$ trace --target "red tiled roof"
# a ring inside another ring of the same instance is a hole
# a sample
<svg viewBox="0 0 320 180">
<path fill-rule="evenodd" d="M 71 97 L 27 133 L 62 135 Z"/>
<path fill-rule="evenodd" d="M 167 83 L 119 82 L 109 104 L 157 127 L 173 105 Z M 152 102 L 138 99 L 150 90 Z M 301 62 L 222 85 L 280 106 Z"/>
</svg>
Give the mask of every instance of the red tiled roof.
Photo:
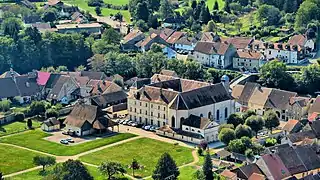
<svg viewBox="0 0 320 180">
<path fill-rule="evenodd" d="M 236 54 L 236 57 L 247 59 L 251 59 L 256 60 L 260 59 L 262 55 L 260 52 L 255 51 L 239 50 L 238 50 Z"/>
<path fill-rule="evenodd" d="M 50 73 L 49 72 L 45 72 L 37 71 L 37 84 L 42 86 L 46 85 L 46 84 L 50 77 Z"/>
<path fill-rule="evenodd" d="M 228 49 L 230 45 L 230 44 L 223 42 L 198 42 L 196 46 L 194 51 L 197 51 L 206 54 L 215 54 L 224 55 Z"/>
<path fill-rule="evenodd" d="M 166 41 L 171 44 L 173 44 L 181 38 L 185 33 L 183 32 L 176 31 L 178 32 L 174 32 Z"/>
<path fill-rule="evenodd" d="M 315 121 L 319 114 L 320 113 L 314 112 L 308 117 L 309 122 L 310 121 Z"/>
<path fill-rule="evenodd" d="M 288 44 L 293 45 L 304 46 L 304 45 L 307 40 L 307 39 L 304 35 L 300 34 L 299 35 L 295 35 L 290 38 L 288 42 Z"/>
</svg>

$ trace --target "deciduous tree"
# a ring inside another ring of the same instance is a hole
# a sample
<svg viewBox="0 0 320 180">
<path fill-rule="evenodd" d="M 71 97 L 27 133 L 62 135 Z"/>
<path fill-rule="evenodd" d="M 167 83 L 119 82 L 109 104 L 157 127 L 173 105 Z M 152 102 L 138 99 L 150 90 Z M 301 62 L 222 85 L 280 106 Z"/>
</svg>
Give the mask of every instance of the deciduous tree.
<svg viewBox="0 0 320 180">
<path fill-rule="evenodd" d="M 98 169 L 99 169 L 99 170 L 103 175 L 107 176 L 108 180 L 109 180 L 113 178 L 114 178 L 114 176 L 118 174 L 122 174 L 122 175 L 127 172 L 126 171 L 124 167 L 119 163 L 117 162 L 111 162 L 107 161 L 109 162 L 104 162 L 100 165 Z"/>
</svg>

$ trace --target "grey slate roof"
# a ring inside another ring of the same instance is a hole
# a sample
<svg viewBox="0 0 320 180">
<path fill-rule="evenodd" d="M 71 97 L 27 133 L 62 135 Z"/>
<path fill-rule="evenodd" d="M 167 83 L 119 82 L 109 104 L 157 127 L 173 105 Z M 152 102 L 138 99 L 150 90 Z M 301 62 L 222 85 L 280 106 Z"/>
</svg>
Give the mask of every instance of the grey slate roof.
<svg viewBox="0 0 320 180">
<path fill-rule="evenodd" d="M 184 120 L 183 125 L 184 125 L 200 129 L 205 129 L 215 127 L 220 125 L 218 124 L 214 122 L 212 123 L 215 123 L 213 126 L 209 127 L 209 125 L 210 125 L 212 121 L 211 120 L 207 118 L 201 117 L 194 115 L 190 115 L 189 117 Z"/>
</svg>

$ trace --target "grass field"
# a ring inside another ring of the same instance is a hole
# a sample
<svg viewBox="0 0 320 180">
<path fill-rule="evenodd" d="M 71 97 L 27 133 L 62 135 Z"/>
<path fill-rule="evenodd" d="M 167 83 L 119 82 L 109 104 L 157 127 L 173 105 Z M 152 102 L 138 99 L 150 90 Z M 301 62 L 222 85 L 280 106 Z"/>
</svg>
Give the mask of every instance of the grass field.
<svg viewBox="0 0 320 180">
<path fill-rule="evenodd" d="M 23 122 L 15 122 L 0 126 L 0 137 L 3 136 L 16 133 L 28 130 L 27 126 L 26 125 L 26 121 L 21 121 Z M 38 121 L 33 121 L 33 127 L 37 128 L 38 126 L 39 128 L 41 123 Z"/>
<path fill-rule="evenodd" d="M 186 166 L 184 167 L 179 169 L 180 173 L 179 177 L 177 178 L 180 180 L 191 180 L 195 179 L 194 176 L 194 174 L 197 170 L 198 169 L 194 166 Z"/>
<path fill-rule="evenodd" d="M 5 145 L 0 145 L 0 171 L 4 173 L 5 174 L 10 174 L 19 171 L 34 167 L 36 166 L 33 163 L 33 157 L 34 157 L 40 154 L 36 153 L 26 150 L 20 149 L 18 148 Z"/>
<path fill-rule="evenodd" d="M 0 142 L 18 145 L 21 146 L 40 151 L 48 153 L 55 155 L 62 156 L 74 155 L 96 148 L 123 140 L 133 137 L 135 137 L 135 135 L 127 133 L 117 135 L 109 137 L 91 141 L 83 143 L 76 145 L 68 146 L 48 141 L 42 138 L 50 136 L 50 134 L 44 132 L 39 129 L 33 131 L 29 131 L 22 134 L 19 134 L 1 139 L 0 138 Z"/>
<path fill-rule="evenodd" d="M 77 6 L 81 9 L 85 11 L 89 11 L 92 14 L 96 15 L 95 11 L 95 7 L 89 7 L 87 3 L 87 0 L 66 0 L 65 3 L 72 5 Z M 113 15 L 119 12 L 123 15 L 124 19 L 128 22 L 130 22 L 130 18 L 131 18 L 130 14 L 128 10 L 117 10 L 105 8 L 102 8 L 102 16 L 108 16 Z M 108 2 L 117 5 L 121 5 L 126 4 L 127 1 L 128 3 L 128 0 L 105 0 L 103 1 Z"/>
<path fill-rule="evenodd" d="M 53 168 L 53 166 L 47 168 L 45 173 L 44 174 L 40 174 L 41 169 L 25 173 L 15 176 L 11 178 L 6 178 L 6 180 L 42 180 L 49 174 L 50 174 Z M 97 168 L 90 166 L 86 166 L 89 172 L 94 178 L 94 180 L 107 180 L 107 178 L 100 174 L 100 173 Z M 124 177 L 120 179 L 122 180 L 126 180 L 128 178 Z"/>
<path fill-rule="evenodd" d="M 104 2 L 104 3 L 116 5 L 124 5 L 129 4 L 129 0 L 103 0 Z"/>
<path fill-rule="evenodd" d="M 97 152 L 80 157 L 80 160 L 92 164 L 99 165 L 103 162 L 108 160 L 112 161 L 121 162 L 126 168 L 132 161 L 134 157 L 144 168 L 135 172 L 135 175 L 138 176 L 143 177 L 151 175 L 157 162 L 160 157 L 164 152 L 168 152 L 172 156 L 176 162 L 178 166 L 188 163 L 192 162 L 193 158 L 191 153 L 191 149 L 180 146 L 158 141 L 146 138 L 143 138 L 101 150 Z M 132 170 L 127 169 L 129 173 Z"/>
</svg>

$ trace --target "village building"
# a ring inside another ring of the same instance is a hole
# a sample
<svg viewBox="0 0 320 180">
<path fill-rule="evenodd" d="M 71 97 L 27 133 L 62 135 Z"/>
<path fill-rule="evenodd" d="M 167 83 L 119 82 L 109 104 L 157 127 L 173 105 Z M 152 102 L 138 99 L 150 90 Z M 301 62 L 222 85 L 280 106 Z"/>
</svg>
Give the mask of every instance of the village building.
<svg viewBox="0 0 320 180">
<path fill-rule="evenodd" d="M 266 47 L 264 54 L 265 55 L 267 60 L 271 60 L 276 59 L 280 60 L 287 64 L 297 64 L 302 60 L 304 55 L 302 50 L 303 50 L 301 46 L 288 44 L 282 43 L 273 43 L 271 44 L 267 44 Z"/>
<path fill-rule="evenodd" d="M 64 122 L 65 126 L 66 124 L 66 130 L 70 133 L 68 134 L 73 134 L 79 136 L 83 136 L 92 134 L 97 133 L 104 133 L 109 131 L 111 131 L 107 128 L 117 126 L 117 123 L 114 122 L 108 118 L 104 116 L 103 111 L 102 113 L 101 109 L 96 106 L 85 104 L 80 102 L 79 104 L 75 105 L 73 109 Z"/>
<path fill-rule="evenodd" d="M 130 119 L 139 123 L 154 125 L 160 127 L 166 125 L 168 125 L 173 128 L 182 128 L 184 120 L 192 114 L 201 117 L 205 117 L 215 121 L 218 123 L 225 123 L 229 115 L 234 112 L 234 102 L 227 89 L 229 89 L 228 82 L 225 82 L 213 85 L 208 83 L 184 79 L 175 78 L 171 76 L 168 76 L 168 80 L 146 85 L 133 93 L 129 93 L 128 100 L 128 107 Z"/>
<path fill-rule="evenodd" d="M 145 38 L 144 34 L 139 30 L 133 30 L 123 38 L 120 45 L 122 51 L 128 52 L 131 51 L 137 51 L 139 50 L 136 44 L 141 41 Z"/>
<path fill-rule="evenodd" d="M 198 40 L 192 37 L 189 37 L 186 35 L 182 37 L 175 42 L 174 47 L 177 51 L 178 50 L 193 51 L 198 41 Z"/>
<path fill-rule="evenodd" d="M 54 117 L 48 119 L 42 123 L 41 128 L 44 131 L 50 132 L 53 131 L 60 130 L 60 121 L 58 120 Z"/>
<path fill-rule="evenodd" d="M 246 70 L 251 70 L 258 71 L 261 65 L 262 65 L 260 61 L 264 59 L 264 55 L 257 51 L 246 50 L 242 49 L 243 50 L 238 50 L 233 58 L 233 68 L 237 69 L 241 69 L 243 68 Z"/>
<path fill-rule="evenodd" d="M 75 33 L 86 32 L 90 34 L 101 34 L 101 29 L 102 25 L 98 23 L 90 23 L 86 24 L 62 24 L 56 25 L 57 32 L 62 33 Z"/>
<path fill-rule="evenodd" d="M 223 69 L 228 67 L 232 65 L 232 59 L 236 51 L 234 47 L 230 44 L 226 42 L 198 42 L 194 49 L 193 55 L 193 59 L 197 60 L 197 61 L 206 66 L 218 68 L 222 68 Z"/>
<path fill-rule="evenodd" d="M 285 121 L 289 120 L 289 115 L 293 112 L 289 112 L 290 108 L 290 102 L 291 98 L 296 97 L 298 93 L 278 89 L 262 87 L 262 86 L 256 83 L 247 82 L 245 85 L 236 85 L 232 91 L 232 95 L 235 99 L 240 105 L 240 112 L 244 112 L 248 110 L 253 110 L 259 115 L 264 115 L 265 111 L 271 110 L 275 111 L 278 116 L 281 120 Z"/>
</svg>

